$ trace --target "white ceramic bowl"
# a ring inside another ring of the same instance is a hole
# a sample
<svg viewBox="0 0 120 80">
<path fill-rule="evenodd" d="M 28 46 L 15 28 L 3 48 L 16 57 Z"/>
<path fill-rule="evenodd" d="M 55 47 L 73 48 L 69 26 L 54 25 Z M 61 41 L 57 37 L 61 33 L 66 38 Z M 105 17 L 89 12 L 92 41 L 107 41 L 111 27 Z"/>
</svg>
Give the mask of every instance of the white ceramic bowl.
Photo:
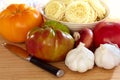
<svg viewBox="0 0 120 80">
<path fill-rule="evenodd" d="M 102 2 L 103 5 L 106 9 L 106 13 L 105 17 L 101 20 L 91 23 L 81 23 L 83 24 L 79 23 L 81 24 L 75 23 L 70 22 L 58 21 L 59 22 L 67 26 L 68 26 L 68 27 L 72 32 L 81 30 L 81 29 L 86 27 L 90 28 L 94 28 L 94 26 L 98 23 L 106 20 L 106 18 L 108 18 L 110 11 L 107 5 L 106 4 Z M 43 8 L 41 11 L 41 12 L 46 19 L 51 20 L 53 20 L 49 18 L 45 15 L 44 10 Z"/>
</svg>

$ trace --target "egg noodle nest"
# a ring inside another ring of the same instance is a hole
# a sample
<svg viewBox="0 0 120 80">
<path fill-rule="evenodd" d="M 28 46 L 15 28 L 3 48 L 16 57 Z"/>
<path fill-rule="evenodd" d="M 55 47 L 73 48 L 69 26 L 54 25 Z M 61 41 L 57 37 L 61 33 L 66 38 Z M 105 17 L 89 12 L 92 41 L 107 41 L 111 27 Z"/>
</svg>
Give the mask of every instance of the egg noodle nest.
<svg viewBox="0 0 120 80">
<path fill-rule="evenodd" d="M 100 2 L 102 1 L 96 0 L 50 0 L 46 5 L 44 9 L 45 15 L 49 18 L 55 20 L 68 22 L 79 23 L 89 23 L 93 22 L 98 21 L 104 18 L 106 14 L 106 10 L 102 3 Z"/>
</svg>

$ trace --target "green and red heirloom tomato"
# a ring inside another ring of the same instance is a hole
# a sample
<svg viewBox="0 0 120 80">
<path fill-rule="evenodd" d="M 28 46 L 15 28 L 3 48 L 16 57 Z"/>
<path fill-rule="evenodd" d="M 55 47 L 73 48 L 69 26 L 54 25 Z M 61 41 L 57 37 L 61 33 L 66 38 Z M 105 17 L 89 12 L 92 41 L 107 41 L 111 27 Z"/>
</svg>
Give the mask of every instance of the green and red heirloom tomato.
<svg viewBox="0 0 120 80">
<path fill-rule="evenodd" d="M 61 61 L 65 59 L 65 57 L 69 50 L 71 50 L 74 46 L 74 40 L 72 36 L 70 34 L 59 29 L 54 29 L 54 27 L 46 26 L 44 26 L 40 28 L 38 27 L 33 29 L 28 33 L 26 43 L 26 47 L 28 52 L 32 55 L 38 58 L 48 62 L 52 62 Z"/>
</svg>

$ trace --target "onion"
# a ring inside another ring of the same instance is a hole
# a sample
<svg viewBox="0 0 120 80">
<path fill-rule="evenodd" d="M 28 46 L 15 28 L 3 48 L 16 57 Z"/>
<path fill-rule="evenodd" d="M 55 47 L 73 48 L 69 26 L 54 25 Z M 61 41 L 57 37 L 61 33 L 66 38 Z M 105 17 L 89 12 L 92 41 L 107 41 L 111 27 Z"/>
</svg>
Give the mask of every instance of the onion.
<svg viewBox="0 0 120 80">
<path fill-rule="evenodd" d="M 75 32 L 73 34 L 73 36 L 76 42 L 75 43 L 75 47 L 77 47 L 81 41 L 82 42 L 85 44 L 85 47 L 90 48 L 92 46 L 93 38 L 93 33 L 91 29 L 87 28 L 84 28 L 80 30 L 81 31 Z"/>
</svg>

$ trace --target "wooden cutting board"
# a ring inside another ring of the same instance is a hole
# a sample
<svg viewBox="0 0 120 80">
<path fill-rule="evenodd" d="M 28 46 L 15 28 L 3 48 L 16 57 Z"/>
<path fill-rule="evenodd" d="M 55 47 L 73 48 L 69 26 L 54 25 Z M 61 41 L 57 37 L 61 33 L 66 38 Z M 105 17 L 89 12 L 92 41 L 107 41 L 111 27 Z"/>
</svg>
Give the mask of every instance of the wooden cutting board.
<svg viewBox="0 0 120 80">
<path fill-rule="evenodd" d="M 117 67 L 111 70 L 106 70 L 96 67 L 96 66 L 91 70 L 84 73 L 75 72 L 71 71 L 65 66 L 64 61 L 62 62 L 51 63 L 51 64 L 64 70 L 65 71 L 65 75 L 63 77 L 59 78 L 58 78 L 55 76 L 36 66 L 31 63 L 28 63 L 30 62 L 24 60 L 19 57 L 16 56 L 6 49 L 1 45 L 0 45 L 0 80 L 120 80 L 120 66 Z M 0 44 L 2 44 L 4 42 L 5 42 L 7 41 L 0 36 Z M 24 48 L 24 44 L 22 43 L 18 45 L 20 45 L 20 46 Z"/>
</svg>

